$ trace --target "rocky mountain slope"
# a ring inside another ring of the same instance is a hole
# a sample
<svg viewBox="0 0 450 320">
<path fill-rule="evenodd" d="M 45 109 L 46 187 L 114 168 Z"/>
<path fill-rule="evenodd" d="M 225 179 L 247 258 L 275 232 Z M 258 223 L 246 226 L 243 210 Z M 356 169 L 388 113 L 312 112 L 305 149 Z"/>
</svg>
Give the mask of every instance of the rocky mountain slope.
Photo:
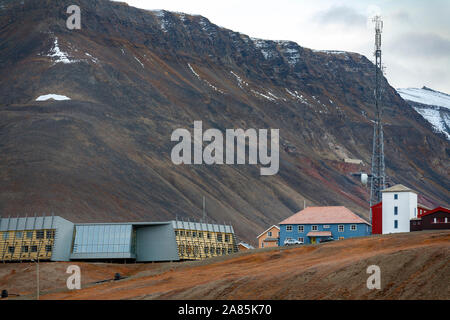
<svg viewBox="0 0 450 320">
<path fill-rule="evenodd" d="M 265 41 L 216 26 L 204 17 L 163 11 L 140 10 L 121 3 L 102 0 L 78 0 L 82 15 L 81 30 L 68 30 L 66 9 L 73 1 L 28 0 L 20 1 L 0 0 L 0 216 L 52 212 L 75 221 L 166 220 L 177 217 L 202 218 L 202 196 L 206 196 L 207 215 L 210 221 L 232 223 L 239 237 L 249 242 L 269 225 L 276 223 L 302 208 L 304 199 L 308 205 L 345 205 L 366 218 L 368 213 L 368 189 L 351 176 L 351 172 L 369 169 L 372 145 L 373 93 L 373 64 L 365 57 L 356 53 L 311 50 L 289 41 Z M 449 205 L 449 144 L 445 137 L 435 134 L 431 125 L 408 106 L 385 79 L 385 107 L 386 167 L 392 183 L 402 183 L 424 194 L 424 202 Z M 257 165 L 173 165 L 169 155 L 175 143 L 169 140 L 175 128 L 192 129 L 194 120 L 203 120 L 203 129 L 216 128 L 223 132 L 228 128 L 280 129 L 280 169 L 276 176 L 261 176 Z M 364 166 L 343 162 L 344 158 L 362 159 Z"/>
<path fill-rule="evenodd" d="M 397 89 L 397 91 L 403 99 L 428 121 L 433 127 L 436 132 L 444 134 L 449 141 L 450 139 L 450 95 L 437 91 L 431 89 L 423 86 L 421 89 L 417 88 L 411 88 Z"/>
</svg>

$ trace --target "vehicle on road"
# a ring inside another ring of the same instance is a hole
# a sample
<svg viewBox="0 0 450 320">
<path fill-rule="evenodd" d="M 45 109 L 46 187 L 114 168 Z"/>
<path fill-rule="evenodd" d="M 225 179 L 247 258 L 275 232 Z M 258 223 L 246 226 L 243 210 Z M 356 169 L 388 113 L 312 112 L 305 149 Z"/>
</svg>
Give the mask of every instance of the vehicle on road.
<svg viewBox="0 0 450 320">
<path fill-rule="evenodd" d="M 300 241 L 295 239 L 289 238 L 285 240 L 284 243 L 285 246 L 293 245 L 297 245 L 302 244 L 304 243 Z"/>
</svg>

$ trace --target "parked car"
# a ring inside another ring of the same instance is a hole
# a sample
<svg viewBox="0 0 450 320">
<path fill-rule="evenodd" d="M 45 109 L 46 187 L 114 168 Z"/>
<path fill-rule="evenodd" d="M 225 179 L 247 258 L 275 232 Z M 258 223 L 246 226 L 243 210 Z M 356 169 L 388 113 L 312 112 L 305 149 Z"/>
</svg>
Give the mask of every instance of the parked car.
<svg viewBox="0 0 450 320">
<path fill-rule="evenodd" d="M 304 243 L 300 241 L 295 239 L 289 238 L 285 240 L 284 243 L 285 246 L 293 245 L 297 245 L 302 244 Z"/>
<path fill-rule="evenodd" d="M 326 238 L 328 239 L 323 239 L 319 242 L 321 243 L 333 241 L 335 240 L 332 238 Z"/>
</svg>

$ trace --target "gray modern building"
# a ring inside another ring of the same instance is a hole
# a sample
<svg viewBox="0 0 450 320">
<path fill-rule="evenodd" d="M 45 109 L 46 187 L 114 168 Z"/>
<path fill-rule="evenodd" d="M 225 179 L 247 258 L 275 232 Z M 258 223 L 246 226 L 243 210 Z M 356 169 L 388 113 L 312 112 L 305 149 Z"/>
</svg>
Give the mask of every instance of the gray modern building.
<svg viewBox="0 0 450 320">
<path fill-rule="evenodd" d="M 44 217 L 6 218 L 0 219 L 0 261 L 23 261 L 35 259 L 57 261 L 81 260 L 96 261 L 130 260 L 138 262 L 190 260 L 198 260 L 214 256 L 230 254 L 238 250 L 232 226 L 180 221 L 154 222 L 96 223 L 73 223 L 58 216 Z"/>
<path fill-rule="evenodd" d="M 5 218 L 0 218 L 0 261 L 44 260 L 61 261 L 68 261 L 70 257 L 72 240 L 74 228 L 74 224 L 67 220 L 58 216 L 35 217 Z"/>
</svg>

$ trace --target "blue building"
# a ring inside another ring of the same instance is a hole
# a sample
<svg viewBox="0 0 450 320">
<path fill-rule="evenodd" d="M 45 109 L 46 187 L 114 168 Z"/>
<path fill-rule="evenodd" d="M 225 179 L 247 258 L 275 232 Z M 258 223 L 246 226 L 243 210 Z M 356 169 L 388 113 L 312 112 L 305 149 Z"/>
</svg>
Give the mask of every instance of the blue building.
<svg viewBox="0 0 450 320">
<path fill-rule="evenodd" d="M 279 223 L 280 227 L 279 241 L 279 245 L 283 246 L 286 239 L 294 239 L 299 241 L 304 244 L 310 244 L 319 243 L 324 240 L 339 240 L 348 238 L 365 236 L 370 235 L 370 224 L 366 221 L 345 207 L 341 206 L 330 206 L 326 207 L 309 207 L 295 214 Z"/>
</svg>

